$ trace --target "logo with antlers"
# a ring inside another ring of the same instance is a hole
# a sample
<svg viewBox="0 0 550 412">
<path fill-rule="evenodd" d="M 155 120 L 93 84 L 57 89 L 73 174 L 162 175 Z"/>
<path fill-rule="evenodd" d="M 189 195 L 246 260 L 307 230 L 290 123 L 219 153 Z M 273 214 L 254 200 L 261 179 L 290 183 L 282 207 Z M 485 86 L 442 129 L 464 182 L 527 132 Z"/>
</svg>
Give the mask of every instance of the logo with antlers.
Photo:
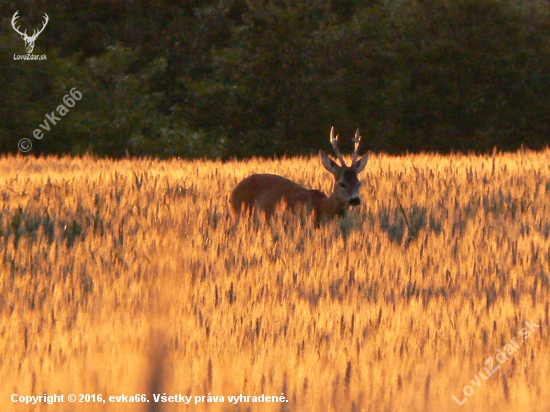
<svg viewBox="0 0 550 412">
<path fill-rule="evenodd" d="M 49 19 L 48 15 L 45 12 L 43 25 L 40 30 L 34 30 L 31 36 L 27 35 L 27 30 L 22 33 L 16 25 L 16 21 L 18 17 L 18 12 L 17 10 L 13 17 L 11 23 L 13 28 L 17 33 L 21 35 L 22 38 L 25 42 L 25 47 L 28 54 L 31 54 L 34 48 L 36 39 L 44 29 L 48 23 Z"/>
</svg>

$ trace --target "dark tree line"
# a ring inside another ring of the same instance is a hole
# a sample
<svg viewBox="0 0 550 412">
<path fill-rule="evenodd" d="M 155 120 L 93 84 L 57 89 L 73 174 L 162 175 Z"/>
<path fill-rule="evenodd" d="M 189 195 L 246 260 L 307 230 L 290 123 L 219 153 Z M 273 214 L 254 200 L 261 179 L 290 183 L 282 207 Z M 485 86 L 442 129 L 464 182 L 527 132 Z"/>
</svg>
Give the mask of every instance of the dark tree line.
<svg viewBox="0 0 550 412">
<path fill-rule="evenodd" d="M 171 0 L 29 1 L 0 6 L 2 21 L 0 29 L 0 152 L 16 152 L 19 139 L 30 138 L 34 153 L 92 153 L 115 157 L 133 155 L 198 157 L 266 156 L 310 153 L 328 144 L 328 132 L 333 124 L 343 137 L 350 137 L 359 125 L 367 148 L 395 153 L 422 151 L 468 151 L 513 150 L 519 147 L 544 148 L 550 139 L 550 3 L 540 0 L 388 0 L 384 1 L 258 0 L 175 1 Z M 39 28 L 45 12 L 51 19 L 37 40 L 34 54 L 47 54 L 47 61 L 13 61 L 13 54 L 26 54 L 21 37 L 11 28 L 11 18 L 18 9 L 22 28 Z M 32 134 L 74 86 L 84 97 L 38 141 Z M 349 139 L 343 140 L 344 150 L 352 148 Z"/>
</svg>

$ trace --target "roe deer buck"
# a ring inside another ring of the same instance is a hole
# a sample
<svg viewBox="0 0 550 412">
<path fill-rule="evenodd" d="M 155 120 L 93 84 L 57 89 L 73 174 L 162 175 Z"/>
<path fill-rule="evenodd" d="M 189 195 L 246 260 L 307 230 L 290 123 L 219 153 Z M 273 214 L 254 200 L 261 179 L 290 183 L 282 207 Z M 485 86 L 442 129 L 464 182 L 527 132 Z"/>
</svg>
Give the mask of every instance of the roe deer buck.
<svg viewBox="0 0 550 412">
<path fill-rule="evenodd" d="M 307 189 L 292 181 L 278 175 L 268 174 L 254 174 L 241 181 L 232 191 L 229 201 L 234 215 L 239 215 L 243 207 L 250 213 L 255 208 L 264 212 L 267 218 L 273 214 L 278 204 L 285 202 L 287 209 L 293 210 L 304 206 L 314 213 L 314 217 L 317 224 L 323 219 L 346 215 L 349 207 L 360 205 L 361 201 L 359 196 L 360 182 L 357 175 L 365 168 L 370 156 L 370 152 L 358 160 L 358 151 L 361 138 L 357 129 L 354 140 L 355 148 L 351 166 L 347 166 L 338 148 L 338 136 L 334 137 L 334 128 L 331 128 L 330 141 L 337 157 L 340 161 L 340 166 L 321 150 L 319 152 L 323 166 L 335 177 L 331 195 L 329 196 L 319 190 L 313 190 Z"/>
</svg>

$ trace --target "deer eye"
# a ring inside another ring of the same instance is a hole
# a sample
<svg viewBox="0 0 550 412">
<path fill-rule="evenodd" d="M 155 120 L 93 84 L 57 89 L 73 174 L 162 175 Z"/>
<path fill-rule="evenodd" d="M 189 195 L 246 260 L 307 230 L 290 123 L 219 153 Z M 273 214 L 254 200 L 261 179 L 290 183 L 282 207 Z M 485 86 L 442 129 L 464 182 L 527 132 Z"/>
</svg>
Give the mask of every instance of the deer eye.
<svg viewBox="0 0 550 412">
<path fill-rule="evenodd" d="M 339 182 L 339 186 L 340 186 L 344 188 L 347 186 L 346 183 L 342 182 Z"/>
</svg>

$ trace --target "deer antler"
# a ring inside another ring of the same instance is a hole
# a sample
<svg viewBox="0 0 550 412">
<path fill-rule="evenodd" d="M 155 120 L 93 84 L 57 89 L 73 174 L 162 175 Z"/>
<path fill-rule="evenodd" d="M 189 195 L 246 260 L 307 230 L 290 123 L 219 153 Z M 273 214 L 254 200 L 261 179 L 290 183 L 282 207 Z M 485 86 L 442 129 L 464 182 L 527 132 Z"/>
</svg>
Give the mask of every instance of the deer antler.
<svg viewBox="0 0 550 412">
<path fill-rule="evenodd" d="M 40 33 L 44 30 L 46 26 L 49 21 L 49 18 L 47 14 L 45 13 L 43 17 L 45 18 L 45 20 L 41 29 L 39 30 L 34 30 L 32 35 L 31 38 L 36 39 Z"/>
<path fill-rule="evenodd" d="M 16 11 L 16 12 L 12 18 L 12 26 L 17 33 L 21 35 L 24 39 L 31 41 L 35 41 L 38 36 L 45 28 L 47 24 L 49 21 L 49 17 L 46 12 L 44 16 L 43 16 L 45 20 L 44 20 L 42 28 L 38 30 L 33 30 L 33 34 L 30 36 L 27 35 L 27 30 L 24 31 L 26 32 L 21 32 L 17 26 L 16 28 L 16 21 L 19 16 L 18 15 L 18 11 Z"/>
<path fill-rule="evenodd" d="M 20 31 L 18 27 L 16 27 L 16 21 L 19 16 L 18 15 L 18 11 L 15 11 L 17 12 L 13 15 L 12 20 L 11 22 L 12 26 L 16 32 L 22 36 L 27 36 L 26 33 L 26 31 L 23 33 Z"/>
<path fill-rule="evenodd" d="M 359 133 L 359 129 L 358 127 L 355 134 L 355 138 L 352 138 L 353 143 L 354 141 L 355 146 L 353 156 L 353 161 L 352 165 L 355 166 L 358 159 L 358 151 L 361 139 L 361 137 Z"/>
<path fill-rule="evenodd" d="M 331 130 L 330 137 L 330 141 L 333 147 L 333 149 L 337 157 L 340 161 L 342 167 L 347 167 L 343 158 L 338 148 L 338 138 L 339 136 L 334 137 L 334 127 L 332 127 Z"/>
</svg>

